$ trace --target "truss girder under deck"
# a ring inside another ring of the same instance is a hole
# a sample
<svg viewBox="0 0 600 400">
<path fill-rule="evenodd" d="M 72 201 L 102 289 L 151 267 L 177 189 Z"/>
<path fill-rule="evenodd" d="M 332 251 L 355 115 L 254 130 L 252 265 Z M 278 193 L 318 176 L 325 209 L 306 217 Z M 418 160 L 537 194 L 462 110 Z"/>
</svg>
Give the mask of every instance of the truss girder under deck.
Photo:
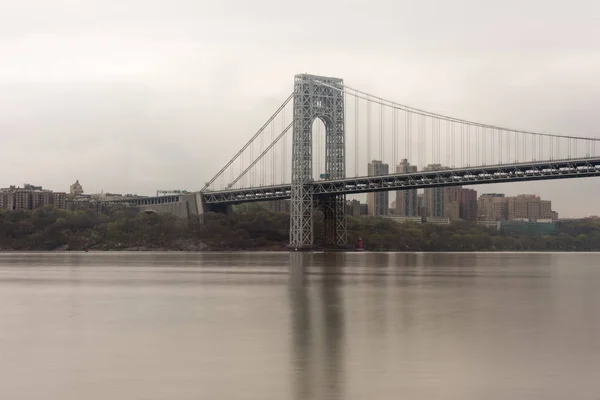
<svg viewBox="0 0 600 400">
<path fill-rule="evenodd" d="M 485 166 L 478 167 L 414 173 L 339 179 L 316 181 L 308 185 L 306 191 L 316 198 L 323 196 L 372 192 L 377 191 L 403 190 L 447 186 L 542 180 L 593 177 L 600 176 L 600 158 L 557 160 L 507 165 Z M 256 201 L 287 199 L 291 197 L 292 185 L 273 186 L 210 192 L 203 192 L 205 203 L 240 203 Z"/>
</svg>

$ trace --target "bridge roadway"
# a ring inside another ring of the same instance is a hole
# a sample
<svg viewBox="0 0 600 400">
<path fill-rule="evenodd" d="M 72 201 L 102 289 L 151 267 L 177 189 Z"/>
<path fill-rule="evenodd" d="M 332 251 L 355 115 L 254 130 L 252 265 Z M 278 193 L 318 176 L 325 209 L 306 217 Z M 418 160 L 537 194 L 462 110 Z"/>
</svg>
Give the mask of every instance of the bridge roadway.
<svg viewBox="0 0 600 400">
<path fill-rule="evenodd" d="M 469 185 L 557 179 L 578 178 L 600 176 L 600 158 L 579 158 L 577 159 L 553 160 L 523 163 L 482 166 L 434 171 L 425 171 L 403 174 L 392 174 L 381 176 L 371 176 L 330 180 L 320 180 L 312 182 L 313 193 L 317 195 L 338 194 L 352 194 L 381 191 L 391 191 L 449 186 Z M 247 202 L 277 200 L 290 198 L 291 192 L 291 184 L 202 192 L 203 204 L 237 204 Z"/>
</svg>

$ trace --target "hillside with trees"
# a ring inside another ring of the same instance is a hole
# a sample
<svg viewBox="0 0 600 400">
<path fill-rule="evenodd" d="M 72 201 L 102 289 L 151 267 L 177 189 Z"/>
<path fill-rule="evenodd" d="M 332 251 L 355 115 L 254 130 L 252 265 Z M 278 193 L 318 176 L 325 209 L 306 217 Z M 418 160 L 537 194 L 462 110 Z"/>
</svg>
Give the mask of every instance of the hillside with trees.
<svg viewBox="0 0 600 400">
<path fill-rule="evenodd" d="M 194 220 L 181 219 L 168 214 L 141 214 L 132 209 L 113 209 L 101 214 L 89 211 L 72 212 L 46 207 L 31 211 L 9 212 L 0 210 L 0 251 L 59 250 L 185 250 L 189 251 L 210 250 L 287 250 L 289 223 L 289 214 L 270 212 L 257 205 L 238 207 L 232 216 L 221 214 L 207 214 L 204 223 Z M 481 226 L 468 222 L 455 222 L 448 225 L 420 224 L 399 224 L 388 219 L 371 217 L 357 218 L 348 217 L 348 241 L 352 245 L 362 238 L 366 249 L 378 251 L 600 251 L 600 222 L 588 220 L 559 224 L 556 234 L 549 236 L 521 236 Z M 318 246 L 323 243 L 323 217 L 317 214 L 315 225 L 315 240 Z"/>
</svg>

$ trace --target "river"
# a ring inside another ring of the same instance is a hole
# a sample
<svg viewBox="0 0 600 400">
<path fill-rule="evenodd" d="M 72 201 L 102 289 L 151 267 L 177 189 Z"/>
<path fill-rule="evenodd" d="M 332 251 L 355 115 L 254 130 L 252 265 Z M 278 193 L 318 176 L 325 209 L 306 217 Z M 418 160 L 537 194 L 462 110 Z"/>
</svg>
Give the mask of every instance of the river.
<svg viewBox="0 0 600 400">
<path fill-rule="evenodd" d="M 530 399 L 600 399 L 600 254 L 516 253 L 89 253 L 0 253 L 0 395 L 6 399 L 114 400 L 187 399 Z"/>
</svg>

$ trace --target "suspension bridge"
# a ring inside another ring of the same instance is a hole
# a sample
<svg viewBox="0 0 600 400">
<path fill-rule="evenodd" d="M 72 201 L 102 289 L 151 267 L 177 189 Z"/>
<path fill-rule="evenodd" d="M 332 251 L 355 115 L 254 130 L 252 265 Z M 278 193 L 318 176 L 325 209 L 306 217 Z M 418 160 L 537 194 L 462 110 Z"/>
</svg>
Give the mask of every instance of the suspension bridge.
<svg viewBox="0 0 600 400">
<path fill-rule="evenodd" d="M 206 211 L 223 211 L 230 205 L 248 202 L 291 199 L 290 247 L 310 248 L 314 243 L 313 214 L 317 209 L 323 212 L 327 245 L 333 247 L 346 246 L 345 195 L 350 194 L 449 186 L 589 177 L 600 176 L 600 156 L 596 149 L 597 138 L 526 131 L 460 119 L 415 108 L 382 98 L 346 85 L 342 79 L 305 74 L 295 75 L 293 91 L 265 123 L 202 189 L 192 195 L 199 214 Z M 147 205 L 169 203 L 165 197 L 137 200 Z M 412 173 L 396 167 L 400 161 L 414 165 Z M 377 171 L 367 169 L 371 162 L 387 166 Z"/>
</svg>

